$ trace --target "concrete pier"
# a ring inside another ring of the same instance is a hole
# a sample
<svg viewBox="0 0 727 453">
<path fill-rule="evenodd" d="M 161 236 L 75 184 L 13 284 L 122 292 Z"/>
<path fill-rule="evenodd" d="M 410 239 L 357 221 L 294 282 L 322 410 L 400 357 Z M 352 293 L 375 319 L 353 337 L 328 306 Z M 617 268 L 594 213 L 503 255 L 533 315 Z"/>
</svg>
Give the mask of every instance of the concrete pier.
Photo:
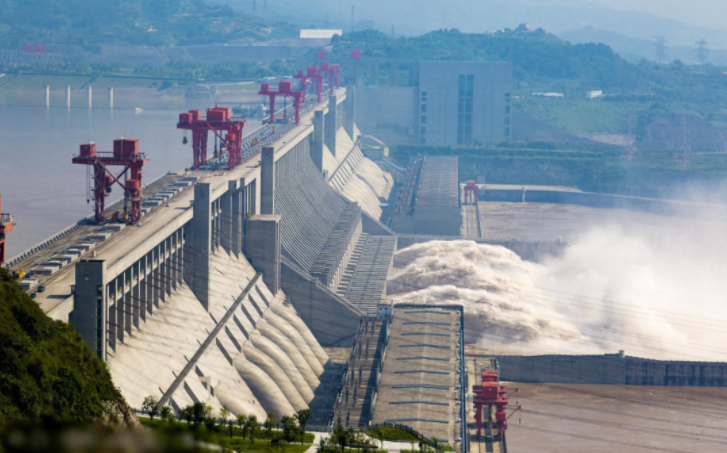
<svg viewBox="0 0 727 453">
<path fill-rule="evenodd" d="M 68 86 L 66 88 L 66 98 L 67 108 L 70 108 L 71 106 L 71 88 L 72 87 Z"/>
<path fill-rule="evenodd" d="M 112 108 L 114 107 L 114 88 L 110 86 L 108 95 L 109 99 L 109 107 Z"/>
<path fill-rule="evenodd" d="M 272 294 L 276 295 L 280 288 L 281 261 L 280 254 L 280 223 L 281 217 L 277 215 L 267 215 L 263 214 L 254 216 L 246 221 L 246 238 L 245 251 L 248 259 L 255 270 L 263 274 L 263 280 Z"/>
<path fill-rule="evenodd" d="M 260 212 L 264 215 L 270 215 L 274 214 L 275 186 L 275 151 L 273 147 L 266 147 L 262 149 L 261 158 L 261 203 Z"/>
<path fill-rule="evenodd" d="M 194 215 L 191 222 L 191 240 L 194 253 L 192 261 L 192 291 L 206 309 L 209 309 L 210 293 L 209 283 L 210 263 L 210 255 L 212 244 L 212 214 L 211 191 L 210 183 L 199 183 L 195 186 L 193 207 Z"/>
<path fill-rule="evenodd" d="M 76 264 L 75 285 L 75 306 L 73 318 L 73 325 L 96 354 L 100 358 L 105 361 L 107 357 L 107 344 L 106 340 L 107 334 L 106 304 L 105 302 L 106 296 L 104 276 L 106 263 L 102 260 L 81 260 Z M 116 320 L 109 320 L 113 327 Z M 111 339 L 115 341 L 114 334 Z"/>
<path fill-rule="evenodd" d="M 311 157 L 317 169 L 322 173 L 323 171 L 323 157 L 325 137 L 325 120 L 323 111 L 319 110 L 314 113 L 314 131 L 313 136 Z"/>
<path fill-rule="evenodd" d="M 328 113 L 326 114 L 325 121 L 324 131 L 325 143 L 328 148 L 335 157 L 338 158 L 336 154 L 336 132 L 338 129 L 338 110 L 339 108 L 337 95 L 331 95 L 329 99 Z"/>
<path fill-rule="evenodd" d="M 50 107 L 50 87 L 48 84 L 45 89 L 45 100 L 47 108 L 49 105 Z"/>
<path fill-rule="evenodd" d="M 88 107 L 91 108 L 92 108 L 92 87 L 90 84 L 87 89 L 87 93 Z"/>
<path fill-rule="evenodd" d="M 343 126 L 347 133 L 351 138 L 355 142 L 357 138 L 354 131 L 355 129 L 355 97 L 356 89 L 355 85 L 351 85 L 347 87 L 347 92 L 345 104 L 345 113 L 344 118 L 345 118 Z"/>
</svg>

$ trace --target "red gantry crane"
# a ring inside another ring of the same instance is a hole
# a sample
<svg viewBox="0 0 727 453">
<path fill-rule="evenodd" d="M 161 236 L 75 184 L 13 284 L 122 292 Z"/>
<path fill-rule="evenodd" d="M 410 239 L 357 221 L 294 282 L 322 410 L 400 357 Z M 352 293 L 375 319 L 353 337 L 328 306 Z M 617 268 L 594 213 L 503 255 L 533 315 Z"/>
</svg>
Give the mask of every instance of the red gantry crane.
<svg viewBox="0 0 727 453">
<path fill-rule="evenodd" d="M 471 203 L 476 204 L 479 198 L 479 187 L 476 185 L 474 180 L 468 180 L 464 188 L 464 204 Z"/>
<path fill-rule="evenodd" d="M 180 114 L 177 129 L 192 130 L 193 164 L 193 168 L 198 169 L 207 163 L 207 145 L 208 131 L 212 131 L 220 140 L 220 151 L 224 143 L 228 153 L 228 165 L 231 170 L 242 162 L 242 139 L 243 129 L 247 125 L 245 119 L 233 119 L 231 115 L 231 108 L 215 106 L 212 110 L 208 108 L 206 118 L 202 119 L 200 110 L 192 110 Z M 225 138 L 220 133 L 221 131 L 226 131 Z M 215 158 L 217 155 L 217 150 L 215 150 Z M 183 143 L 187 143 L 185 138 Z"/>
<path fill-rule="evenodd" d="M 130 221 L 134 224 L 138 222 L 141 212 L 141 191 L 142 167 L 147 164 L 148 160 L 144 154 L 139 152 L 139 139 L 122 138 L 114 140 L 113 152 L 97 152 L 95 143 L 88 143 L 80 145 L 80 154 L 73 157 L 72 163 L 93 166 L 95 220 L 98 224 L 105 220 L 105 198 L 110 191 L 114 183 L 118 184 L 125 192 L 125 197 L 131 201 Z M 111 166 L 123 166 L 123 170 L 117 174 L 113 173 L 109 168 Z M 121 178 L 130 170 L 130 177 L 123 182 Z"/>
<path fill-rule="evenodd" d="M 5 263 L 5 243 L 6 233 L 7 233 L 13 230 L 15 223 L 13 217 L 8 213 L 1 213 L 1 196 L 0 194 L 0 267 L 4 267 Z"/>
<path fill-rule="evenodd" d="M 329 78 L 329 82 L 330 92 L 331 96 L 334 92 L 334 86 L 339 89 L 340 77 L 340 66 L 337 64 L 321 63 L 320 68 L 321 72 L 328 74 Z"/>
<path fill-rule="evenodd" d="M 279 84 L 277 92 L 270 90 L 270 84 L 262 84 L 259 94 L 265 96 L 269 96 L 270 101 L 270 124 L 274 124 L 275 120 L 275 98 L 279 96 L 284 97 L 289 97 L 293 100 L 295 112 L 295 122 L 296 124 L 300 123 L 300 106 L 303 93 L 292 91 L 292 82 L 282 81 Z"/>
<path fill-rule="evenodd" d="M 498 371 L 481 371 L 481 378 L 482 380 L 481 385 L 473 385 L 473 401 L 475 408 L 475 415 L 477 426 L 477 433 L 478 439 L 481 435 L 482 421 L 484 407 L 487 406 L 489 415 L 492 405 L 496 408 L 495 416 L 498 432 L 495 439 L 500 441 L 507 428 L 507 421 L 508 417 L 505 408 L 508 404 L 507 388 L 498 384 Z"/>
</svg>

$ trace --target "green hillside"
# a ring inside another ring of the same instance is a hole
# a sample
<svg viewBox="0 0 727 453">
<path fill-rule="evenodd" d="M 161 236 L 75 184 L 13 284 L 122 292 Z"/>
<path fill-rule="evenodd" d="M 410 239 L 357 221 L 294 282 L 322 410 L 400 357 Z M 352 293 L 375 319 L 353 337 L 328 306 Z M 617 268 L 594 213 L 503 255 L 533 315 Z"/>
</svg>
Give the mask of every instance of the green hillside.
<svg viewBox="0 0 727 453">
<path fill-rule="evenodd" d="M 241 14 L 226 6 L 212 6 L 200 0 L 1 0 L 0 5 L 0 48 L 16 48 L 27 43 L 48 44 L 72 44 L 86 46 L 103 45 L 145 45 L 162 46 L 222 43 L 238 43 L 282 38 L 294 36 L 296 30 L 286 24 L 269 24 L 260 19 Z"/>
<path fill-rule="evenodd" d="M 114 386 L 105 364 L 97 358 L 78 334 L 67 324 L 52 320 L 45 315 L 34 301 L 21 289 L 7 271 L 0 268 L 0 427 L 13 420 L 124 421 L 129 425 L 134 417 L 120 393 Z"/>
</svg>

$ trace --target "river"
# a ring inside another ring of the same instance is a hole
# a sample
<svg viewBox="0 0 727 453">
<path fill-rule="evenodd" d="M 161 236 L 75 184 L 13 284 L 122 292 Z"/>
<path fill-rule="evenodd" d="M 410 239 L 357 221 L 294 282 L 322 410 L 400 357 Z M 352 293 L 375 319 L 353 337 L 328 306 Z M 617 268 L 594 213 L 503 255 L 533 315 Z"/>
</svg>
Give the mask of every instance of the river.
<svg viewBox="0 0 727 453">
<path fill-rule="evenodd" d="M 94 93 L 94 108 L 88 108 L 84 96 L 75 96 L 72 100 L 72 108 L 67 108 L 62 93 L 57 92 L 52 94 L 50 107 L 45 107 L 44 93 L 0 93 L 0 194 L 2 198 L 2 212 L 12 214 L 17 224 L 6 240 L 7 260 L 93 212 L 93 201 L 87 205 L 86 166 L 71 164 L 72 156 L 78 153 L 79 145 L 91 141 L 96 143 L 98 151 L 111 151 L 113 139 L 124 136 L 139 139 L 141 151 L 147 155 L 149 162 L 144 169 L 144 184 L 169 171 L 176 172 L 192 164 L 191 134 L 187 133 L 190 144 L 182 145 L 185 132 L 175 128 L 179 113 L 192 108 L 204 109 L 213 106 L 211 102 L 197 101 L 193 104 L 177 100 L 163 101 L 152 99 L 115 97 L 115 108 L 109 109 L 107 96 Z M 107 204 L 121 197 L 122 191 L 116 186 L 107 200 Z M 260 120 L 250 120 L 246 129 L 248 132 L 260 126 Z M 143 111 L 137 112 L 134 107 L 141 107 Z M 210 136 L 210 149 L 214 142 Z"/>
</svg>

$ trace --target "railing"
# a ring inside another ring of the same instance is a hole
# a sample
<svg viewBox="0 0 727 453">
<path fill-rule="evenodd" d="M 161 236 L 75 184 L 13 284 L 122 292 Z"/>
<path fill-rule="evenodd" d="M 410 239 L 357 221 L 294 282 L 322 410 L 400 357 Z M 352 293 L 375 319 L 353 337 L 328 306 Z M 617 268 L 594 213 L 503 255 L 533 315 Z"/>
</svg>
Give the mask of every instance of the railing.
<svg viewBox="0 0 727 453">
<path fill-rule="evenodd" d="M 12 267 L 41 250 L 61 239 L 81 227 L 92 223 L 93 215 L 89 215 L 70 226 L 64 229 L 52 236 L 23 251 L 6 262 L 6 267 Z M 175 173 L 168 173 L 160 176 L 145 186 L 142 191 L 147 190 L 159 184 L 170 177 L 178 175 Z M 116 209 L 123 203 L 124 199 L 122 198 L 111 204 L 105 208 L 105 213 Z"/>
</svg>

